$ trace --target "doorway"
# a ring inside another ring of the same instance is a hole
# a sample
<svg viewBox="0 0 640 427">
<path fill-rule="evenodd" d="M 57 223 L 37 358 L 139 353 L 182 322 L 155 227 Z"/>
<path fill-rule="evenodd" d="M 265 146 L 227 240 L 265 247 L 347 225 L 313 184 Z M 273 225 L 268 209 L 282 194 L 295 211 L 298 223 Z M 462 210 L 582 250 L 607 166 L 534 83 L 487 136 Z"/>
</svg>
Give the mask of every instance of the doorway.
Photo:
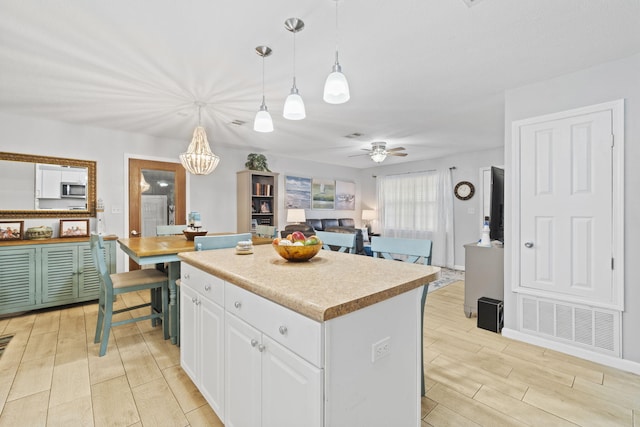
<svg viewBox="0 0 640 427">
<path fill-rule="evenodd" d="M 154 236 L 156 232 L 156 225 L 186 224 L 186 171 L 180 163 L 165 162 L 161 161 L 130 158 L 128 167 L 129 175 L 129 188 L 128 192 L 129 204 L 129 225 L 128 229 L 129 237 Z M 138 263 L 129 260 L 129 270 L 139 269 Z"/>
<path fill-rule="evenodd" d="M 623 219 L 624 157 L 624 105 L 622 100 L 513 122 L 514 152 L 512 159 L 512 223 L 510 240 L 512 251 L 512 291 L 516 293 L 516 317 L 520 332 L 618 357 L 621 353 L 621 314 L 624 307 L 623 253 L 624 249 Z"/>
</svg>

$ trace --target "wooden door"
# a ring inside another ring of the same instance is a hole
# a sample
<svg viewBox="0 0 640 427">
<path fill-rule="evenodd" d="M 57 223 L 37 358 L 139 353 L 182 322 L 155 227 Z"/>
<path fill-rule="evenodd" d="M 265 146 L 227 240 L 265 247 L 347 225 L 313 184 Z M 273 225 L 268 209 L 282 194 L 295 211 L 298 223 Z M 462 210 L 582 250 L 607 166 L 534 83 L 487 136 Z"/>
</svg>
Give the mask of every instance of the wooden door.
<svg viewBox="0 0 640 427">
<path fill-rule="evenodd" d="M 520 188 L 520 257 L 521 287 L 579 298 L 583 300 L 602 303 L 612 303 L 614 299 L 612 272 L 612 116 L 609 110 L 531 124 L 520 128 L 521 177 Z"/>
<path fill-rule="evenodd" d="M 175 224 L 186 224 L 186 171 L 180 163 L 165 162 L 137 159 L 129 159 L 129 237 L 138 237 L 142 235 L 143 214 L 142 209 L 142 195 L 168 194 L 168 207 L 170 211 L 166 218 L 171 218 Z M 134 270 L 140 268 L 137 264 L 130 260 L 129 270 Z"/>
</svg>

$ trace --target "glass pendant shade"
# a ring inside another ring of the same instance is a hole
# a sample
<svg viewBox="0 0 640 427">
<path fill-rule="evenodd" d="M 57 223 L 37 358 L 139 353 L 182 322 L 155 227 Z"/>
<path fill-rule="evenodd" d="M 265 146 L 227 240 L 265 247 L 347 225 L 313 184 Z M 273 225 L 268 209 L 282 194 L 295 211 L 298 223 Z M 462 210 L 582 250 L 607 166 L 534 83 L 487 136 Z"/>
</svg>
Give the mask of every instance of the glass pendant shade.
<svg viewBox="0 0 640 427">
<path fill-rule="evenodd" d="M 212 172 L 217 166 L 220 160 L 219 156 L 215 155 L 211 150 L 209 146 L 205 130 L 202 126 L 198 126 L 194 131 L 193 138 L 186 152 L 179 155 L 183 167 L 191 173 L 197 175 L 206 175 Z"/>
<path fill-rule="evenodd" d="M 260 108 L 255 117 L 254 124 L 254 131 L 266 133 L 271 132 L 274 130 L 273 120 L 263 100 L 263 103 Z"/>
<path fill-rule="evenodd" d="M 291 90 L 291 92 L 286 99 L 284 106 L 283 115 L 284 119 L 295 120 L 303 120 L 306 116 L 306 112 L 303 100 L 299 94 L 294 82 L 294 85 Z"/>
<path fill-rule="evenodd" d="M 387 155 L 386 150 L 381 150 L 375 149 L 370 155 L 370 157 L 374 162 L 379 163 L 383 162 L 386 158 Z"/>
<path fill-rule="evenodd" d="M 341 67 L 338 62 L 335 63 L 332 73 L 330 73 L 325 82 L 323 100 L 330 104 L 339 104 L 346 103 L 350 98 L 350 94 L 348 82 L 345 76 L 341 71 Z"/>
</svg>

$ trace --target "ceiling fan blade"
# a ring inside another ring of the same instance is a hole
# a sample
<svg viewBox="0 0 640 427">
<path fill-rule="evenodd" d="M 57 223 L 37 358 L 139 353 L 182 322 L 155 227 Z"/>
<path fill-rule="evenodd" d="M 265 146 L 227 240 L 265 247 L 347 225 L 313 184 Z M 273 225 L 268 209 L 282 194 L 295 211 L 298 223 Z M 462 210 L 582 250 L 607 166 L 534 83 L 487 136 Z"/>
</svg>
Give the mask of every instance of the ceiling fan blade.
<svg viewBox="0 0 640 427">
<path fill-rule="evenodd" d="M 395 147 L 397 148 L 388 149 L 387 152 L 389 153 L 397 151 L 407 150 L 403 147 Z"/>
<path fill-rule="evenodd" d="M 403 157 L 409 155 L 406 153 L 401 153 L 397 152 L 399 153 L 393 152 L 387 152 L 387 155 L 392 156 L 401 156 Z"/>
<path fill-rule="evenodd" d="M 351 155 L 347 157 L 355 157 L 369 155 L 369 153 L 363 153 L 365 154 L 361 154 Z"/>
</svg>

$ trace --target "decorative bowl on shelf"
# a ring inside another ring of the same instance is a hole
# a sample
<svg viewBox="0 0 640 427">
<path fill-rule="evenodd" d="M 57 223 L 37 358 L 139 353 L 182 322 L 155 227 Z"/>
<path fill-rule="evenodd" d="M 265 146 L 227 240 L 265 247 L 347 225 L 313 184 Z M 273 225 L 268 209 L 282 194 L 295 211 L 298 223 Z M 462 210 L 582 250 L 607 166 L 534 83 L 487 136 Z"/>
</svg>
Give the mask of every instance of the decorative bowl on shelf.
<svg viewBox="0 0 640 427">
<path fill-rule="evenodd" d="M 36 240 L 51 239 L 53 232 L 53 228 L 46 226 L 38 226 L 36 227 L 31 227 L 26 230 L 25 235 L 26 240 Z"/>
<path fill-rule="evenodd" d="M 184 228 L 183 233 L 188 241 L 193 241 L 196 236 L 202 236 L 207 235 L 208 231 L 199 229 L 198 230 L 194 229 L 185 229 Z"/>
<path fill-rule="evenodd" d="M 272 245 L 275 250 L 281 257 L 290 262 L 303 262 L 309 260 L 318 254 L 322 247 L 322 241 L 317 244 L 302 246 L 285 245 L 281 245 L 275 244 Z"/>
</svg>

